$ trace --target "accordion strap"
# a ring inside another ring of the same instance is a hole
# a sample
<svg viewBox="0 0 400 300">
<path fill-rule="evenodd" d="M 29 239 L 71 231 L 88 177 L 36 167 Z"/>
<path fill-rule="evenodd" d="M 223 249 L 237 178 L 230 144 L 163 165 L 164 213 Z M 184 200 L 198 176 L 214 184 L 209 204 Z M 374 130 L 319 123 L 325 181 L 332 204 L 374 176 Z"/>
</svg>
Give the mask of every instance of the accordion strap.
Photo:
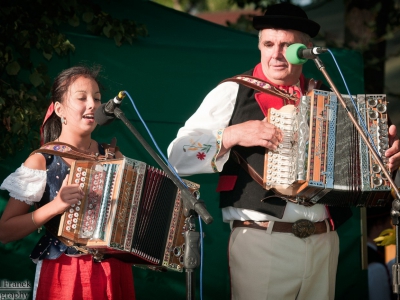
<svg viewBox="0 0 400 300">
<path fill-rule="evenodd" d="M 263 187 L 263 180 L 262 178 L 248 163 L 237 151 L 233 150 L 232 151 L 234 155 L 233 158 L 252 178 L 254 180 Z"/>
<path fill-rule="evenodd" d="M 312 78 L 305 78 L 305 85 L 304 90 L 308 93 L 315 89 L 320 89 L 323 83 L 321 80 L 315 80 Z"/>
<path fill-rule="evenodd" d="M 224 80 L 220 83 L 231 81 L 241 84 L 250 88 L 261 92 L 270 94 L 283 98 L 284 100 L 288 100 L 296 102 L 298 99 L 297 97 L 290 94 L 275 87 L 267 82 L 252 76 L 248 75 L 239 75 Z"/>
<path fill-rule="evenodd" d="M 241 84 L 255 90 L 265 93 L 267 93 L 283 98 L 285 101 L 284 105 L 286 105 L 286 100 L 295 101 L 293 102 L 299 101 L 297 97 L 292 95 L 273 86 L 267 82 L 249 75 L 238 75 L 224 80 L 220 83 L 231 81 Z M 305 78 L 305 85 L 304 89 L 307 93 L 315 89 L 319 89 L 323 82 L 320 80 L 315 80 L 311 78 Z"/>
<path fill-rule="evenodd" d="M 102 144 L 102 145 L 105 150 L 105 159 L 110 159 L 115 158 L 115 152 L 118 151 L 118 147 L 116 147 L 116 145 L 117 141 L 115 137 L 112 139 L 110 144 Z"/>
<path fill-rule="evenodd" d="M 285 99 L 297 102 L 297 98 L 279 89 L 264 81 L 249 75 L 239 75 L 224 80 L 220 83 L 231 81 L 244 85 L 252 89 L 262 92 L 267 93 L 284 98 Z M 264 189 L 264 184 L 263 179 L 248 163 L 236 150 L 232 150 L 233 154 L 233 159 L 250 175 L 252 179 L 256 182 Z M 323 82 L 320 80 L 315 80 L 311 78 L 305 78 L 305 84 L 304 88 L 307 93 L 315 89 L 319 89 Z M 290 198 L 291 197 L 284 196 L 274 190 L 274 193 L 286 201 L 297 202 Z M 286 106 L 286 100 L 285 103 Z"/>
<path fill-rule="evenodd" d="M 115 152 L 119 149 L 116 146 L 116 138 L 113 138 L 110 144 L 101 144 L 105 150 L 105 155 L 101 155 L 98 153 L 95 154 L 83 151 L 69 144 L 61 142 L 50 142 L 45 144 L 40 148 L 32 152 L 30 155 L 37 153 L 44 153 L 59 156 L 76 160 L 85 160 L 98 161 L 103 160 L 110 159 L 114 158 Z M 87 253 L 84 248 L 79 247 L 69 240 L 57 234 L 58 228 L 53 228 L 50 223 L 43 224 L 47 230 L 53 235 L 58 238 L 61 242 L 68 246 L 73 247 L 82 253 Z M 35 208 L 39 208 L 38 203 L 36 203 Z"/>
<path fill-rule="evenodd" d="M 233 158 L 250 176 L 256 182 L 263 188 L 264 188 L 263 178 L 253 169 L 250 165 L 237 151 L 233 150 L 232 151 L 234 155 Z M 260 201 L 264 202 L 270 198 L 274 198 L 278 197 L 287 202 L 291 202 L 304 205 L 305 206 L 311 206 L 314 204 L 307 202 L 300 202 L 294 198 L 283 195 L 275 190 L 272 189 L 275 195 L 269 196 Z"/>
<path fill-rule="evenodd" d="M 44 153 L 59 156 L 76 160 L 102 160 L 111 159 L 115 157 L 115 153 L 118 149 L 116 146 L 116 140 L 117 139 L 113 138 L 110 144 L 101 144 L 105 150 L 105 155 L 101 155 L 98 153 L 95 154 L 83 151 L 69 144 L 61 142 L 50 142 L 45 144 L 40 148 L 32 152 L 30 155 L 37 153 Z"/>
</svg>

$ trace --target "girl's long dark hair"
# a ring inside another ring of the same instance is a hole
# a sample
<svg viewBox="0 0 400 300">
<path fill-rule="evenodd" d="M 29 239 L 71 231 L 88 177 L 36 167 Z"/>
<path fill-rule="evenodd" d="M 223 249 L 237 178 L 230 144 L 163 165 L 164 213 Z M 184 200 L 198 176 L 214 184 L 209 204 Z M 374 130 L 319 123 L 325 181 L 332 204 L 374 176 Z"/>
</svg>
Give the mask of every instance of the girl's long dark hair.
<svg viewBox="0 0 400 300">
<path fill-rule="evenodd" d="M 100 72 L 101 68 L 100 66 L 89 67 L 85 66 L 75 66 L 61 72 L 56 78 L 52 86 L 51 93 L 51 102 L 53 103 L 58 102 L 63 103 L 65 94 L 66 94 L 71 84 L 78 78 L 82 76 L 88 78 L 95 80 L 100 88 L 100 84 L 97 78 Z M 43 126 L 43 142 L 45 143 L 50 142 L 56 140 L 60 136 L 62 127 L 61 120 L 59 116 L 53 111 L 51 115 L 45 122 Z"/>
</svg>

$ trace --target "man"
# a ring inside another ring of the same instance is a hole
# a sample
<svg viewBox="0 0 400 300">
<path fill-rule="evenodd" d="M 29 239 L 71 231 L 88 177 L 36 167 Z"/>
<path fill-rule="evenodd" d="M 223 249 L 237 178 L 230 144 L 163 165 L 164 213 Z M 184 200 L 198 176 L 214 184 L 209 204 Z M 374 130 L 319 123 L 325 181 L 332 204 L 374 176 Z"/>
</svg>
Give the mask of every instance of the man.
<svg viewBox="0 0 400 300">
<path fill-rule="evenodd" d="M 339 248 L 339 241 L 335 229 L 350 216 L 350 209 L 342 209 L 339 214 L 333 210 L 329 211 L 322 205 L 307 207 L 289 202 L 262 188 L 234 159 L 233 150 L 237 153 L 259 174 L 263 174 L 265 148 L 275 150 L 282 140 L 282 134 L 279 129 L 265 120 L 265 113 L 272 107 L 278 109 L 283 106 L 283 99 L 274 95 L 258 92 L 241 84 L 227 81 L 221 84 L 208 94 L 199 108 L 178 132 L 177 137 L 168 148 L 169 160 L 181 176 L 199 173 L 221 172 L 217 190 L 220 192 L 220 204 L 224 221 L 230 223 L 232 227 L 229 245 L 229 263 L 232 299 L 334 299 L 335 281 Z M 302 43 L 311 46 L 311 37 L 317 36 L 320 26 L 309 19 L 303 9 L 288 3 L 282 3 L 269 6 L 264 16 L 255 17 L 252 24 L 259 32 L 259 49 L 261 53 L 261 63 L 247 74 L 268 82 L 278 90 L 298 98 L 306 92 L 306 80 L 302 74 L 302 65 L 290 65 L 285 58 L 286 47 L 295 43 Z M 300 219 L 306 219 L 315 229 L 315 233 L 305 238 L 296 237 L 292 232 L 293 224 Z M 390 156 L 399 151 L 397 140 L 385 155 Z M 392 168 L 399 167 L 398 156 L 389 159 Z M 395 128 L 391 128 L 392 142 L 396 136 Z"/>
</svg>

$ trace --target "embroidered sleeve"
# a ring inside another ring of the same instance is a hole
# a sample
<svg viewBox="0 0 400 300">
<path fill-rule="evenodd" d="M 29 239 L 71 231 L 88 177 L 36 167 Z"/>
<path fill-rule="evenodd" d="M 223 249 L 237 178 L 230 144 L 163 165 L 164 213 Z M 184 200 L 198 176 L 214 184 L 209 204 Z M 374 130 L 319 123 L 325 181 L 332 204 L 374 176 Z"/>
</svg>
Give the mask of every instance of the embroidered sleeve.
<svg viewBox="0 0 400 300">
<path fill-rule="evenodd" d="M 39 202 L 41 199 L 45 190 L 47 175 L 46 171 L 27 168 L 22 164 L 15 172 L 10 174 L 3 182 L 0 187 L 0 189 L 9 191 L 9 196 L 26 203 L 29 205 L 33 205 L 34 202 Z"/>
<path fill-rule="evenodd" d="M 175 168 L 180 175 L 189 175 L 203 173 L 211 173 L 221 171 L 224 164 L 229 156 L 229 152 L 223 156 L 217 159 L 216 158 L 221 148 L 221 144 L 223 131 L 229 124 L 236 100 L 238 89 L 238 83 L 227 82 L 219 85 L 207 95 L 203 102 L 195 113 L 190 117 L 182 128 L 178 132 L 176 139 L 172 141 L 168 148 L 169 161 Z"/>
<path fill-rule="evenodd" d="M 212 167 L 214 172 L 219 172 L 222 170 L 223 166 L 228 159 L 229 158 L 230 150 L 226 153 L 220 157 L 218 157 L 219 154 L 221 149 L 223 136 L 224 129 L 221 129 L 217 131 L 216 150 L 216 152 L 211 161 Z"/>
</svg>

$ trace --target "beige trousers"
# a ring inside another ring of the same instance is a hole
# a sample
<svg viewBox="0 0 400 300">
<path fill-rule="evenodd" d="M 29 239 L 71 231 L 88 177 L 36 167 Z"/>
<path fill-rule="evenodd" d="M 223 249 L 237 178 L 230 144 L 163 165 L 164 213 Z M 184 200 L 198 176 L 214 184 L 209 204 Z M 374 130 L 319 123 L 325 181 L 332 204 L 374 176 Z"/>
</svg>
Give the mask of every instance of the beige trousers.
<svg viewBox="0 0 400 300">
<path fill-rule="evenodd" d="M 311 236 L 307 238 L 301 239 L 290 233 L 278 233 L 257 229 L 239 227 L 234 229 L 231 233 L 229 244 L 229 262 L 232 300 L 317 300 L 334 299 L 336 274 L 339 250 L 339 240 L 336 231 Z"/>
</svg>

